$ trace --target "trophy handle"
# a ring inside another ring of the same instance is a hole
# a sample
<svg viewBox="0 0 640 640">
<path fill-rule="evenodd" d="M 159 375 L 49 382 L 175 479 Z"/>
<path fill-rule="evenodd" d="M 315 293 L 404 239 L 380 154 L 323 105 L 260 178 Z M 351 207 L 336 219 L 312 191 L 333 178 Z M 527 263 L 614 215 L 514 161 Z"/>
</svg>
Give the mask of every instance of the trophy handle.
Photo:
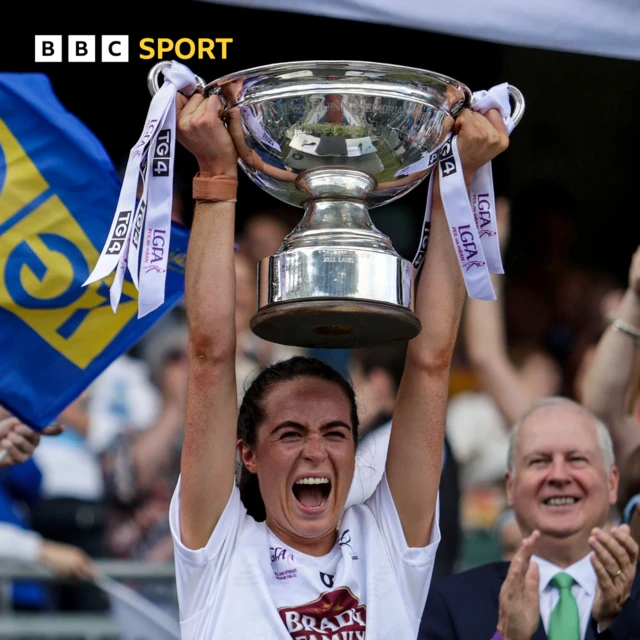
<svg viewBox="0 0 640 640">
<path fill-rule="evenodd" d="M 162 70 L 171 66 L 171 61 L 161 61 L 152 67 L 147 76 L 147 84 L 149 92 L 153 97 L 159 90 L 160 86 L 159 81 Z M 201 77 L 197 76 L 197 84 L 195 92 L 204 94 L 204 91 L 206 84 Z"/>
<path fill-rule="evenodd" d="M 514 103 L 514 109 L 511 117 L 513 122 L 514 127 L 519 123 L 524 113 L 525 109 L 525 101 L 522 92 L 514 86 L 509 84 L 508 89 L 510 96 Z"/>
</svg>

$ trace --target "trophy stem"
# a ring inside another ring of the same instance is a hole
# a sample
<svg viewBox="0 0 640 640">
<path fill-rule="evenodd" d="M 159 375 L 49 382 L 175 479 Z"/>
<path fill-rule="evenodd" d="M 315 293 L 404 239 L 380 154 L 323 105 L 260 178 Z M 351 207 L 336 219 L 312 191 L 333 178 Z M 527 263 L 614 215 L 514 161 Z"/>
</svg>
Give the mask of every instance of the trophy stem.
<svg viewBox="0 0 640 640">
<path fill-rule="evenodd" d="M 305 202 L 305 214 L 294 230 L 285 239 L 277 254 L 298 248 L 315 246 L 360 248 L 375 251 L 380 251 L 397 256 L 389 238 L 378 230 L 371 221 L 365 201 L 324 199 Z"/>
</svg>

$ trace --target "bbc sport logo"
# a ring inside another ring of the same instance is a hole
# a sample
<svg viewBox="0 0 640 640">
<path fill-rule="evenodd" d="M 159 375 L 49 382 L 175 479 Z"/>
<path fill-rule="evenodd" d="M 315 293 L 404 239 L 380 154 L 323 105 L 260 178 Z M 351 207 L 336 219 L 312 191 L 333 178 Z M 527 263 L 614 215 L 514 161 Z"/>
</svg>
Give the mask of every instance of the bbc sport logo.
<svg viewBox="0 0 640 640">
<path fill-rule="evenodd" d="M 96 62 L 96 35 L 69 35 L 67 39 L 67 62 Z M 100 35 L 101 62 L 129 62 L 129 35 L 124 35 Z M 35 62 L 63 62 L 63 35 L 35 35 Z"/>
<path fill-rule="evenodd" d="M 129 35 L 71 35 L 67 36 L 57 35 L 35 35 L 35 62 L 83 62 L 87 63 L 102 62 L 129 62 Z M 193 59 L 226 60 L 228 55 L 228 46 L 233 42 L 233 38 L 181 38 L 175 41 L 168 38 L 143 38 L 138 42 L 140 50 L 139 58 L 145 60 L 155 59 L 160 60 L 173 56 L 183 60 Z M 98 41 L 100 46 L 98 55 Z"/>
</svg>

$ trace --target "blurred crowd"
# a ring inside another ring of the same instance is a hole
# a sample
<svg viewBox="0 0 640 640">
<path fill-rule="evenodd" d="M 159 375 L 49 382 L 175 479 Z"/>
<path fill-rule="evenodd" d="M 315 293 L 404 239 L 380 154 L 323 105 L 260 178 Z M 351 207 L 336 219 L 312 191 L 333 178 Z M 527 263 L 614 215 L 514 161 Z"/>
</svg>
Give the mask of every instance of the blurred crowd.
<svg viewBox="0 0 640 640">
<path fill-rule="evenodd" d="M 621 475 L 619 500 L 610 517 L 612 526 L 623 521 L 626 506 L 640 493 L 640 433 L 638 352 L 640 325 L 640 253 L 629 257 L 629 281 L 620 284 L 606 269 L 594 274 L 574 259 L 575 221 L 561 192 L 550 189 L 527 201 L 528 210 L 513 213 L 536 220 L 535 231 L 524 240 L 511 233 L 511 204 L 503 198 L 498 201 L 501 248 L 509 268 L 507 276 L 493 276 L 498 302 L 467 301 L 452 371 L 445 454 L 440 493 L 442 541 L 439 547 L 435 578 L 498 559 L 509 559 L 522 543 L 518 525 L 508 506 L 504 481 L 511 425 L 540 398 L 562 395 L 580 402 L 603 420 L 610 430 Z M 56 437 L 43 437 L 32 460 L 0 471 L 0 553 L 43 564 L 62 577 L 80 579 L 93 575 L 92 559 L 111 558 L 171 563 L 173 548 L 168 521 L 169 504 L 179 473 L 188 370 L 188 340 L 184 307 L 178 305 L 128 353 L 119 358 L 59 417 L 65 431 Z M 250 214 L 238 233 L 236 259 L 237 305 L 236 309 L 238 402 L 252 377 L 267 364 L 298 354 L 317 355 L 348 375 L 355 387 L 361 415 L 361 442 L 357 460 L 358 470 L 348 504 L 367 498 L 382 473 L 392 412 L 404 364 L 404 346 L 343 351 L 310 351 L 265 342 L 251 333 L 250 320 L 256 309 L 256 263 L 279 250 L 283 237 L 293 229 L 299 212 L 278 208 Z M 101 592 L 68 582 L 56 584 L 22 583 L 13 586 L 13 607 L 20 610 L 102 610 L 108 606 Z M 635 538 L 640 541 L 640 506 L 636 515 L 627 509 Z M 184 215 L 178 202 L 175 216 Z"/>
</svg>

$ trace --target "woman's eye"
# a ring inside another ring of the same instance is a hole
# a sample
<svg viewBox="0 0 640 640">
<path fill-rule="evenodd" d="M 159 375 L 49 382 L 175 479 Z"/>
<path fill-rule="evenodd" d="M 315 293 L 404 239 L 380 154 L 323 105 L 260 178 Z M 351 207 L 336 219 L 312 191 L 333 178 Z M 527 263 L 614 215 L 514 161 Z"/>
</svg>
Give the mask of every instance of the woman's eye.
<svg viewBox="0 0 640 640">
<path fill-rule="evenodd" d="M 332 431 L 327 434 L 329 436 L 335 436 L 344 439 L 346 436 L 344 432 L 342 431 Z"/>
<path fill-rule="evenodd" d="M 298 433 L 294 431 L 289 431 L 291 432 L 286 432 L 281 436 L 283 439 L 286 438 L 293 438 L 299 436 L 299 434 Z"/>
</svg>

